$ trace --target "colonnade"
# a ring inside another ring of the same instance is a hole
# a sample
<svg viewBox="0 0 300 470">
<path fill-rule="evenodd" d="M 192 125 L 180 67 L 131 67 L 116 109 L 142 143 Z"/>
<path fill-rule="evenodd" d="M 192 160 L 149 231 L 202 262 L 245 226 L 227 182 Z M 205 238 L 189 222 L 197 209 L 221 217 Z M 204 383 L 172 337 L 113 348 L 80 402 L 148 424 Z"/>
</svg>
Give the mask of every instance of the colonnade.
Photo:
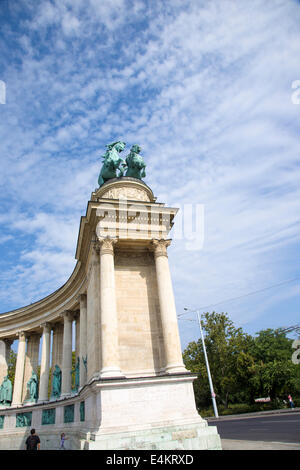
<svg viewBox="0 0 300 470">
<path fill-rule="evenodd" d="M 26 395 L 26 385 L 32 372 L 37 370 L 39 359 L 40 339 L 42 338 L 39 385 L 38 402 L 41 403 L 48 401 L 49 378 L 51 362 L 51 331 L 53 331 L 52 356 L 52 366 L 56 366 L 56 361 L 59 362 L 62 374 L 61 379 L 61 399 L 71 395 L 72 349 L 72 324 L 75 319 L 78 325 L 80 320 L 81 328 L 86 331 L 85 318 L 86 295 L 80 295 L 80 304 L 82 308 L 82 316 L 76 312 L 66 311 L 61 314 L 64 324 L 47 322 L 41 325 L 42 333 L 26 331 L 20 331 L 18 334 L 18 344 L 14 386 L 12 400 L 12 406 L 21 406 L 24 402 Z M 80 347 L 76 349 L 76 357 L 82 357 L 86 352 L 86 339 L 82 334 L 78 342 Z M 85 383 L 86 379 L 86 368 L 82 366 L 83 362 L 81 359 L 80 364 L 80 377 L 81 385 Z M 56 332 L 57 329 L 63 329 L 62 345 L 58 344 Z M 62 347 L 61 361 L 57 352 L 57 347 Z"/>
<path fill-rule="evenodd" d="M 40 335 L 42 338 L 42 343 L 38 402 L 42 403 L 48 400 L 48 393 L 50 366 L 59 363 L 61 368 L 61 398 L 65 398 L 71 395 L 72 345 L 72 322 L 76 320 L 76 359 L 79 358 L 79 391 L 87 382 L 87 366 L 89 359 L 87 355 L 87 345 L 96 325 L 88 324 L 88 311 L 87 294 L 81 294 L 77 300 L 79 304 L 79 310 L 62 312 L 59 323 L 46 322 L 40 325 L 41 333 L 23 330 L 18 333 L 18 346 L 12 406 L 21 406 L 24 401 L 26 390 L 26 380 L 30 380 L 27 373 L 37 367 L 38 363 Z M 125 376 L 120 368 L 118 333 L 118 322 L 114 265 L 114 247 L 119 239 L 107 237 L 98 239 L 94 246 L 96 253 L 99 257 L 97 266 L 100 266 L 100 284 L 99 288 L 100 312 L 100 318 L 99 323 L 100 331 L 98 347 L 101 359 L 97 378 L 120 377 Z M 186 372 L 182 359 L 176 311 L 167 253 L 170 240 L 152 240 L 151 245 L 155 261 L 159 303 L 165 355 L 164 373 L 168 374 Z M 0 349 L 0 365 L 9 347 L 9 343 L 5 343 L 4 351 Z M 51 333 L 53 329 L 52 359 L 51 356 Z M 28 357 L 29 367 L 25 366 Z"/>
</svg>

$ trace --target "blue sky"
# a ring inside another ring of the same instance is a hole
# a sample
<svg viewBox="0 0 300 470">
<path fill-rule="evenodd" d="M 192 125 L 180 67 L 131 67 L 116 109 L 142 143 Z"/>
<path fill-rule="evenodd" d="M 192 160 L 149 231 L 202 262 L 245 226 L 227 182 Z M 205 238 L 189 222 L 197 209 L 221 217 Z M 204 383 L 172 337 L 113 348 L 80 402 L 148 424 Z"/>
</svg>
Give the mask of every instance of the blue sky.
<svg viewBox="0 0 300 470">
<path fill-rule="evenodd" d="M 274 328 L 299 324 L 300 279 L 241 299 L 223 302 L 300 276 L 299 244 L 300 240 L 300 106 L 292 102 L 292 83 L 300 78 L 300 2 L 287 0 L 219 1 L 65 0 L 0 1 L 0 79 L 6 84 L 6 104 L 0 104 L 1 171 L 0 176 L 0 311 L 4 312 L 38 300 L 65 284 L 75 265 L 75 250 L 80 219 L 91 193 L 96 187 L 105 144 L 119 139 L 127 142 L 127 148 L 136 143 L 140 145 L 147 165 L 146 183 L 152 188 L 159 201 L 181 208 L 186 204 L 204 204 L 204 244 L 201 250 L 186 250 L 185 240 L 175 240 L 169 251 L 178 314 L 186 307 L 194 308 L 217 304 L 207 310 L 226 311 L 236 325 L 253 334 L 263 328 Z M 179 321 L 183 347 L 199 336 L 196 323 Z"/>
</svg>

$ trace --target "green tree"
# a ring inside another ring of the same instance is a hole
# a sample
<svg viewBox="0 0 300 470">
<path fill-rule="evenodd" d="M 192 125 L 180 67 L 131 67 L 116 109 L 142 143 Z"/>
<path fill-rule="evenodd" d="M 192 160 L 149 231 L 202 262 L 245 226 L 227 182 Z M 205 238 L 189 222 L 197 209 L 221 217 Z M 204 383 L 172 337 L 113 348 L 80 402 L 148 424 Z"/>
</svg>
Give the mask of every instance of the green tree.
<svg viewBox="0 0 300 470">
<path fill-rule="evenodd" d="M 286 397 L 289 393 L 293 393 L 295 390 L 296 367 L 291 361 L 272 361 L 265 363 L 262 362 L 254 364 L 251 369 L 253 373 L 250 382 L 251 386 L 256 390 L 258 396 L 269 396 L 273 400 Z"/>
<path fill-rule="evenodd" d="M 298 365 L 293 364 L 291 360 L 292 352 L 292 339 L 287 338 L 286 333 L 281 329 L 268 329 L 259 331 L 251 346 L 251 353 L 256 363 L 251 367 L 252 375 L 250 382 L 252 386 L 256 391 L 258 396 L 268 396 L 272 399 L 287 397 L 288 393 L 297 393 L 300 387 L 298 369 Z"/>
<path fill-rule="evenodd" d="M 245 334 L 241 328 L 236 328 L 226 313 L 207 313 L 203 316 L 202 325 L 205 331 L 205 343 L 215 392 L 217 396 L 217 401 L 227 407 L 231 403 L 253 404 L 255 398 L 269 396 L 273 400 L 286 398 L 289 393 L 300 396 L 300 366 L 292 363 L 292 342 L 281 329 L 274 330 L 270 329 L 259 331 L 255 337 Z M 196 403 L 199 410 L 211 406 L 211 397 L 202 344 L 200 338 L 198 341 L 189 343 L 183 354 L 184 361 L 187 369 L 198 376 L 194 384 Z"/>
<path fill-rule="evenodd" d="M 244 333 L 241 328 L 236 328 L 233 323 L 226 314 L 213 312 L 204 314 L 204 319 L 202 325 L 206 333 L 205 338 L 206 348 L 215 392 L 219 401 L 226 407 L 230 402 L 233 403 L 239 400 L 249 400 L 250 393 L 249 387 L 244 388 L 248 381 L 247 374 L 251 376 L 251 371 L 247 368 L 253 364 L 253 359 L 249 352 L 250 347 L 253 341 L 252 337 Z M 196 402 L 198 407 L 208 406 L 211 402 L 210 392 L 201 339 L 196 342 L 190 343 L 184 352 L 183 356 L 186 367 L 194 373 L 198 373 L 198 378 L 194 383 Z M 243 365 L 247 364 L 246 375 Z"/>
<path fill-rule="evenodd" d="M 282 329 L 266 329 L 258 332 L 252 343 L 251 349 L 251 353 L 256 361 L 261 361 L 265 363 L 276 361 L 282 361 L 286 362 L 291 360 L 292 350 L 292 342 L 294 341 L 286 337 L 286 335 Z"/>
</svg>

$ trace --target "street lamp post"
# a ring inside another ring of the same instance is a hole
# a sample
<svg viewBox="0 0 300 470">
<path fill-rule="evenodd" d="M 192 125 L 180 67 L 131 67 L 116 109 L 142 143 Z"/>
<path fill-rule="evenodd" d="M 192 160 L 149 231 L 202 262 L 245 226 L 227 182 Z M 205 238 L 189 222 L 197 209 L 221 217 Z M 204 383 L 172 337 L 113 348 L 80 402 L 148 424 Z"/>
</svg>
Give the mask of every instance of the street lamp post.
<svg viewBox="0 0 300 470">
<path fill-rule="evenodd" d="M 210 387 L 211 395 L 214 411 L 215 417 L 217 418 L 219 417 L 218 412 L 216 401 L 216 396 L 214 392 L 213 384 L 210 372 L 210 369 L 206 350 L 204 338 L 201 324 L 201 320 L 200 315 L 198 310 L 197 313 L 198 320 L 201 336 L 203 348 L 205 359 L 208 376 L 209 383 Z"/>
<path fill-rule="evenodd" d="M 199 311 L 196 311 L 199 325 L 200 332 L 203 348 L 206 365 L 208 376 L 209 383 L 214 412 L 216 418 L 218 418 L 219 417 L 218 412 L 216 401 L 216 397 L 213 386 L 208 359 L 206 349 L 203 333 L 201 322 L 201 319 Z M 184 308 L 184 310 L 189 310 L 186 308 Z"/>
</svg>

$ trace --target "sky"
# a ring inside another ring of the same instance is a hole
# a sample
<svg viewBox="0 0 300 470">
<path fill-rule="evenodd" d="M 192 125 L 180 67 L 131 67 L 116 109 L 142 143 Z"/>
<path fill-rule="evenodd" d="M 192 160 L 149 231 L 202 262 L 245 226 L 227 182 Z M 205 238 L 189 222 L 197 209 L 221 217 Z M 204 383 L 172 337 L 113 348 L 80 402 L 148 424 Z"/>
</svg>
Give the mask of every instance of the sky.
<svg viewBox="0 0 300 470">
<path fill-rule="evenodd" d="M 75 253 L 80 217 L 85 214 L 87 202 L 95 189 L 106 144 L 119 140 L 127 142 L 126 151 L 134 144 L 140 145 L 147 166 L 145 182 L 151 187 L 158 201 L 179 209 L 175 230 L 182 228 L 183 237 L 174 236 L 168 252 L 178 315 L 188 308 L 192 310 L 226 312 L 236 326 L 253 335 L 262 329 L 299 325 L 300 272 L 300 99 L 295 99 L 295 81 L 300 80 L 300 2 L 295 0 L 255 0 L 248 2 L 229 0 L 165 0 L 0 0 L 0 84 L 2 88 L 2 101 L 0 105 L 0 311 L 4 312 L 30 304 L 53 292 L 65 283 L 75 267 Z M 200 247 L 189 242 L 187 230 L 195 221 L 183 223 L 187 207 L 203 207 L 203 242 Z M 192 312 L 179 321 L 182 348 L 199 337 L 198 327 Z"/>
</svg>

